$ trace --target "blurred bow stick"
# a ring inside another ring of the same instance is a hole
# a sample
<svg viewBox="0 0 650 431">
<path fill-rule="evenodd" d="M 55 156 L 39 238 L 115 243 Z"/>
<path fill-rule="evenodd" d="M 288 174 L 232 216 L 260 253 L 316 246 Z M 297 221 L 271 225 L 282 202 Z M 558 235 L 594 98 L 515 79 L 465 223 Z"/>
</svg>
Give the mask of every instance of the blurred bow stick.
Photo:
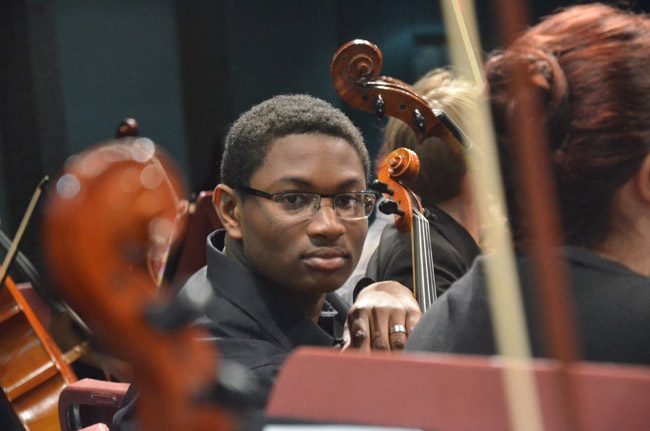
<svg viewBox="0 0 650 431">
<path fill-rule="evenodd" d="M 488 294 L 497 348 L 500 354 L 509 360 L 503 376 L 512 430 L 543 431 L 543 424 L 533 372 L 514 366 L 517 362 L 525 364 L 531 357 L 530 344 L 528 339 L 526 319 L 523 308 L 511 238 L 505 219 L 505 201 L 490 111 L 486 98 L 477 101 L 478 115 L 474 122 L 476 127 L 466 131 L 474 145 L 468 150 L 468 160 L 478 204 L 481 224 L 491 228 L 484 232 L 486 242 L 493 248 L 490 258 L 485 260 L 485 271 L 488 283 Z M 452 62 L 458 74 L 482 89 L 485 85 L 482 72 L 482 61 L 479 57 L 480 50 L 474 7 L 472 0 L 445 0 L 441 2 Z"/>
<path fill-rule="evenodd" d="M 527 67 L 522 64 L 515 69 L 514 82 L 517 108 L 513 114 L 515 127 L 512 132 L 516 142 L 526 143 L 526 145 L 516 145 L 514 154 L 521 171 L 527 174 L 521 178 L 520 193 L 523 199 L 527 221 L 531 228 L 531 240 L 532 246 L 529 252 L 534 263 L 533 274 L 537 283 L 537 299 L 539 311 L 546 329 L 544 342 L 547 355 L 566 364 L 579 360 L 580 354 L 576 332 L 577 327 L 573 303 L 572 293 L 567 282 L 568 278 L 566 264 L 557 256 L 557 248 L 563 244 L 562 237 L 559 206 L 553 182 L 548 137 L 539 119 L 544 117 L 540 103 L 526 89 L 528 74 Z M 508 44 L 512 43 L 523 29 L 527 27 L 527 5 L 525 1 L 514 2 L 496 1 L 498 16 L 509 16 L 498 25 L 503 34 L 502 39 Z"/>
<path fill-rule="evenodd" d="M 31 198 L 27 208 L 7 253 L 0 268 L 0 291 L 4 285 L 5 280 L 9 272 L 9 269 L 18 250 L 18 248 L 28 224 L 45 186 L 49 180 L 49 176 L 45 176 L 38 184 Z"/>
</svg>

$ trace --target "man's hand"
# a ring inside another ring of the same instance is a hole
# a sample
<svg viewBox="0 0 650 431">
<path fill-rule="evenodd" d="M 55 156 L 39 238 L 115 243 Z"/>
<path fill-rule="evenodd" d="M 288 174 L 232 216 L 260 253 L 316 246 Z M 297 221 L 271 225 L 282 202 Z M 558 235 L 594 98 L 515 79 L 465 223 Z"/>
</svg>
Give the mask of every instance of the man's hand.
<svg viewBox="0 0 650 431">
<path fill-rule="evenodd" d="M 421 317 L 420 309 L 410 289 L 397 282 L 391 281 L 384 281 L 369 285 L 362 290 L 348 313 L 347 323 L 350 339 L 346 346 L 368 350 L 400 350 L 404 348 L 409 335 Z"/>
</svg>

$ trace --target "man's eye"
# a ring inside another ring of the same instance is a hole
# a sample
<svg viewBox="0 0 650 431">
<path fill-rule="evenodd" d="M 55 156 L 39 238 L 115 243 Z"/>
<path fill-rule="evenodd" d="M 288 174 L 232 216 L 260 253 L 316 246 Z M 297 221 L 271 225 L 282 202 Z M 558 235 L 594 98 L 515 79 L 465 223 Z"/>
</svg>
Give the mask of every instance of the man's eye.
<svg viewBox="0 0 650 431">
<path fill-rule="evenodd" d="M 336 200 L 336 206 L 342 209 L 354 207 L 360 203 L 360 198 L 353 194 L 344 194 L 342 195 L 337 195 Z"/>
<path fill-rule="evenodd" d="M 278 195 L 275 200 L 280 204 L 287 209 L 299 209 L 309 205 L 311 200 L 308 195 L 301 194 L 297 193 L 285 193 L 287 194 Z"/>
</svg>

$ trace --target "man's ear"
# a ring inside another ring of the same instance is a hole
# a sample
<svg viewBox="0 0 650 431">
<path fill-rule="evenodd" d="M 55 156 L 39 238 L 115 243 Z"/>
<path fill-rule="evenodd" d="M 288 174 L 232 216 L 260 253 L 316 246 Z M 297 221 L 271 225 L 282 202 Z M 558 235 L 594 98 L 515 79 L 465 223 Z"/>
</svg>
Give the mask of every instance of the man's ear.
<svg viewBox="0 0 650 431">
<path fill-rule="evenodd" d="M 233 239 L 242 239 L 241 226 L 241 208 L 242 202 L 240 196 L 236 193 L 234 189 L 224 184 L 219 184 L 215 189 L 213 195 L 213 204 L 218 215 L 229 237 Z"/>
<path fill-rule="evenodd" d="M 650 205 L 650 153 L 644 159 L 636 175 L 636 184 L 638 192 L 641 197 L 647 205 Z"/>
</svg>

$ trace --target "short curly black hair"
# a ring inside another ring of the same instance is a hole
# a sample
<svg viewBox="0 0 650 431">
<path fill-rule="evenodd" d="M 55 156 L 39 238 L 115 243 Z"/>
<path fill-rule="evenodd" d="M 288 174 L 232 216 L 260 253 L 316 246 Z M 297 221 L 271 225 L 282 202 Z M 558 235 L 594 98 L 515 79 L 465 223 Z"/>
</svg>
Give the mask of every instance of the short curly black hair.
<svg viewBox="0 0 650 431">
<path fill-rule="evenodd" d="M 221 164 L 221 180 L 224 184 L 234 187 L 242 185 L 248 185 L 251 177 L 263 163 L 272 141 L 291 134 L 318 133 L 345 139 L 355 150 L 361 159 L 367 180 L 370 173 L 370 159 L 361 133 L 344 113 L 327 102 L 308 95 L 297 94 L 293 95 L 279 95 L 254 106 L 239 117 L 232 126 L 226 137 L 224 152 Z"/>
</svg>

